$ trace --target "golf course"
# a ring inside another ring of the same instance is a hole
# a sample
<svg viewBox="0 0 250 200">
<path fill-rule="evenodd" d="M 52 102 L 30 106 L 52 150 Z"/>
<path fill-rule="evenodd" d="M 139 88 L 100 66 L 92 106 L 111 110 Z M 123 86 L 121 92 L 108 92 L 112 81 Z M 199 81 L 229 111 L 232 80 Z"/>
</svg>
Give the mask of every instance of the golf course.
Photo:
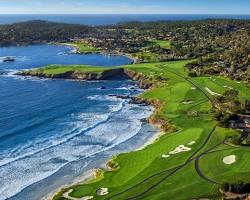
<svg viewBox="0 0 250 200">
<path fill-rule="evenodd" d="M 85 42 L 80 42 L 74 41 L 76 42 L 62 43 L 62 45 L 70 46 L 76 48 L 76 53 L 81 54 L 96 53 L 100 52 L 100 50 L 90 45 Z"/>
<path fill-rule="evenodd" d="M 152 86 L 143 93 L 140 98 L 155 106 L 155 113 L 150 117 L 149 122 L 159 126 L 164 133 L 156 141 L 142 149 L 118 155 L 114 155 L 114 159 L 107 163 L 108 169 L 97 169 L 95 174 L 97 178 L 86 183 L 71 186 L 62 190 L 55 195 L 54 200 L 77 199 L 106 199 L 119 200 L 124 199 L 129 200 L 136 199 L 161 200 L 166 199 L 176 200 L 199 199 L 203 198 L 216 199 L 220 199 L 221 195 L 219 191 L 222 183 L 233 183 L 239 181 L 246 182 L 250 180 L 250 152 L 248 147 L 239 146 L 231 144 L 227 139 L 231 136 L 239 134 L 236 130 L 221 127 L 214 118 L 212 111 L 213 101 L 215 97 L 222 94 L 228 87 L 233 88 L 238 91 L 240 100 L 250 99 L 250 89 L 243 83 L 237 82 L 223 77 L 215 76 L 189 77 L 184 66 L 191 60 L 129 65 L 118 67 L 127 71 L 132 72 L 137 74 L 137 79 L 143 79 L 151 82 Z M 54 65 L 26 72 L 26 75 L 41 76 L 48 76 L 75 71 L 82 73 L 94 73 L 99 74 L 113 68 L 108 68 L 84 66 L 63 66 Z M 66 192 L 68 199 L 64 196 Z"/>
</svg>

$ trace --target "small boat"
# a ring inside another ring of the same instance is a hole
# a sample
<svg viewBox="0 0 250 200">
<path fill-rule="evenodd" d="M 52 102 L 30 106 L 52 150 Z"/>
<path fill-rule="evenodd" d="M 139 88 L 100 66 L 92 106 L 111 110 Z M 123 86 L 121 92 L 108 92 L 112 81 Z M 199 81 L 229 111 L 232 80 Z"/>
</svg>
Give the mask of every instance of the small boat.
<svg viewBox="0 0 250 200">
<path fill-rule="evenodd" d="M 9 57 L 4 57 L 3 60 L 3 62 L 14 62 L 15 61 L 15 57 L 13 56 L 7 56 Z"/>
</svg>

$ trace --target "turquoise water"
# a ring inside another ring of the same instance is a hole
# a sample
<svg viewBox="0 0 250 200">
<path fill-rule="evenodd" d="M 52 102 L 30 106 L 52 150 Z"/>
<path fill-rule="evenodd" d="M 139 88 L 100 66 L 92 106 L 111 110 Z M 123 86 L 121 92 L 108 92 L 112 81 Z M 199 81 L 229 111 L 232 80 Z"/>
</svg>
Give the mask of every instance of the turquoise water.
<svg viewBox="0 0 250 200">
<path fill-rule="evenodd" d="M 39 199 L 61 185 L 67 183 L 77 177 L 90 168 L 99 166 L 112 155 L 132 149 L 137 148 L 149 139 L 154 129 L 141 121 L 152 113 L 152 107 L 129 104 L 129 100 L 116 98 L 110 94 L 127 95 L 136 95 L 142 92 L 132 81 L 98 81 L 94 82 L 63 80 L 55 80 L 21 77 L 12 74 L 18 70 L 42 66 L 46 64 L 83 64 L 109 66 L 114 66 L 131 63 L 130 59 L 120 56 L 90 55 L 79 55 L 69 54 L 72 49 L 64 46 L 46 45 L 37 45 L 22 47 L 0 48 L 0 57 L 9 56 L 16 56 L 16 61 L 12 63 L 0 62 L 0 191 L 0 200 L 9 199 L 17 199 L 34 200 Z M 103 86 L 107 86 L 105 90 L 99 89 Z"/>
</svg>

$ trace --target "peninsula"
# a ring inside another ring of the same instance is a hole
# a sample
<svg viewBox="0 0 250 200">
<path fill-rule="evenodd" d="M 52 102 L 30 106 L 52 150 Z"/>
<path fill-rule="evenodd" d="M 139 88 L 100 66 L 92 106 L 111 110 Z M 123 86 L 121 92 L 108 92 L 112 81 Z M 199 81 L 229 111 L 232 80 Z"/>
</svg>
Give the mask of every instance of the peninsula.
<svg viewBox="0 0 250 200">
<path fill-rule="evenodd" d="M 37 42 L 56 42 L 65 43 L 76 46 L 79 53 L 98 52 L 102 50 L 114 53 L 128 54 L 136 59 L 137 63 L 129 65 L 113 67 L 108 67 L 76 65 L 52 65 L 19 72 L 18 75 L 27 76 L 33 76 L 56 79 L 97 80 L 131 79 L 138 82 L 138 86 L 147 90 L 136 99 L 140 102 L 147 102 L 155 107 L 155 113 L 147 120 L 152 124 L 159 126 L 164 134 L 154 142 L 142 149 L 118 155 L 106 163 L 106 167 L 102 169 L 96 169 L 94 175 L 96 179 L 61 189 L 52 200 L 61 200 L 70 199 L 74 200 L 107 199 L 113 200 L 130 199 L 156 200 L 169 199 L 173 200 L 200 199 L 249 199 L 250 169 L 249 149 L 250 141 L 250 106 L 249 69 L 250 65 L 249 38 L 249 20 L 200 20 L 202 21 L 181 22 L 183 21 L 144 23 L 134 22 L 98 27 L 89 27 L 78 25 L 66 25 L 39 21 L 25 22 L 12 31 L 12 38 L 2 32 L 8 33 L 14 27 L 10 25 L 0 27 L 1 45 Z M 32 39 L 19 38 L 18 31 L 23 30 L 29 36 L 29 30 L 36 30 L 36 26 L 40 29 L 39 36 L 32 33 Z M 53 33 L 54 38 L 47 38 L 42 27 L 48 32 Z M 61 32 L 65 27 L 65 37 L 54 32 Z"/>
<path fill-rule="evenodd" d="M 95 171 L 96 180 L 63 189 L 53 199 L 64 199 L 65 193 L 72 199 L 161 199 L 165 197 L 173 199 L 188 199 L 200 197 L 207 198 L 218 198 L 223 195 L 220 191 L 224 188 L 225 183 L 229 184 L 248 183 L 248 164 L 247 138 L 242 138 L 242 134 L 235 130 L 229 128 L 224 120 L 218 120 L 217 116 L 225 105 L 232 105 L 235 100 L 239 101 L 242 108 L 250 98 L 250 89 L 245 85 L 220 76 L 211 76 L 189 77 L 185 67 L 192 60 L 174 61 L 156 63 L 138 64 L 117 67 L 108 69 L 99 67 L 79 66 L 50 66 L 20 73 L 26 76 L 36 76 L 50 78 L 62 78 L 86 80 L 108 80 L 126 78 L 138 81 L 140 87 L 149 89 L 138 98 L 154 106 L 157 111 L 148 119 L 150 123 L 160 126 L 165 134 L 152 144 L 141 150 L 120 155 L 106 164 L 111 170 L 99 169 Z M 217 100 L 223 97 L 229 102 L 221 104 Z M 238 141 L 247 141 L 243 147 Z M 225 115 L 232 114 L 228 109 Z M 250 125 L 246 122 L 244 130 Z M 97 192 L 104 189 L 105 193 Z M 233 179 L 237 173 L 237 180 Z M 233 97 L 233 91 L 237 91 Z M 240 114 L 236 112 L 233 116 Z M 230 109 L 235 110 L 236 106 Z"/>
</svg>

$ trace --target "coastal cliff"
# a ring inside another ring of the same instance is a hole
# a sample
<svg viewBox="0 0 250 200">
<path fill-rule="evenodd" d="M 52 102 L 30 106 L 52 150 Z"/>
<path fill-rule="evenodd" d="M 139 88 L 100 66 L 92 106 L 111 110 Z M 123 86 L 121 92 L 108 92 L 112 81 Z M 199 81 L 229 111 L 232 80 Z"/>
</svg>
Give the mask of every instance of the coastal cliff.
<svg viewBox="0 0 250 200">
<path fill-rule="evenodd" d="M 124 68 L 117 68 L 115 69 L 109 69 L 96 72 L 91 72 L 76 70 L 72 70 L 61 73 L 54 74 L 52 73 L 46 73 L 42 71 L 37 70 L 23 71 L 18 73 L 18 75 L 27 76 L 31 76 L 44 78 L 61 79 L 88 80 L 86 81 L 107 80 L 127 80 L 125 79 L 136 81 L 138 84 L 139 88 L 144 89 L 148 89 L 154 87 L 154 82 L 147 76 L 142 73 L 128 69 Z M 163 131 L 175 130 L 166 119 L 164 119 L 158 115 L 158 113 L 161 107 L 161 102 L 156 100 L 147 100 L 142 97 L 138 96 L 131 98 L 131 102 L 137 104 L 142 104 L 147 103 L 145 104 L 151 105 L 156 108 L 155 112 L 148 120 L 149 123 L 155 125 Z"/>
<path fill-rule="evenodd" d="M 85 80 L 89 81 L 104 80 L 119 80 L 130 79 L 138 82 L 139 87 L 143 89 L 147 89 L 151 87 L 153 84 L 146 76 L 141 73 L 136 72 L 131 70 L 120 68 L 116 68 L 118 69 L 110 69 L 104 70 L 100 72 L 89 72 L 76 70 L 72 70 L 61 73 L 55 73 L 57 74 L 51 73 L 46 73 L 42 71 L 37 70 L 33 70 L 18 72 L 17 75 L 27 76 L 31 76 L 44 78 L 61 79 L 66 79 Z"/>
</svg>

